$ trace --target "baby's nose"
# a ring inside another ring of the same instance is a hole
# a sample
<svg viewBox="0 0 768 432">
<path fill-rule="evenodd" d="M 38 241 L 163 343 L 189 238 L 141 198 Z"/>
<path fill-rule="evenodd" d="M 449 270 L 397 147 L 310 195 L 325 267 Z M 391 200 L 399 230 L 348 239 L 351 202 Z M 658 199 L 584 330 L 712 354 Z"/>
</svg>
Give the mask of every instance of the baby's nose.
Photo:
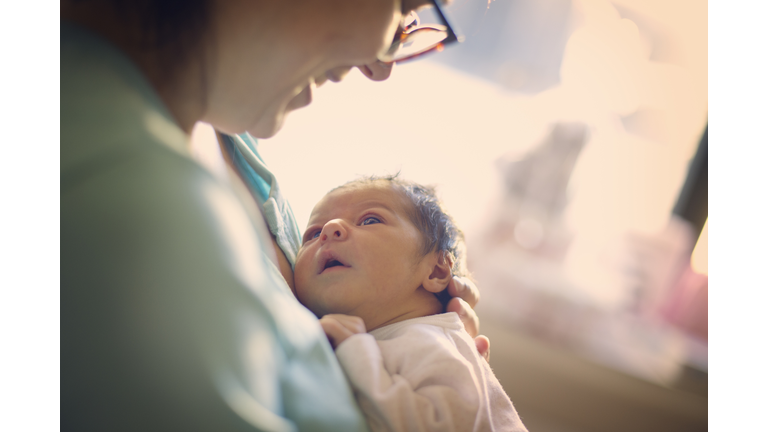
<svg viewBox="0 0 768 432">
<path fill-rule="evenodd" d="M 344 240 L 347 238 L 348 232 L 344 225 L 343 221 L 337 220 L 331 220 L 325 224 L 322 230 L 320 237 L 321 241 L 336 240 Z"/>
</svg>

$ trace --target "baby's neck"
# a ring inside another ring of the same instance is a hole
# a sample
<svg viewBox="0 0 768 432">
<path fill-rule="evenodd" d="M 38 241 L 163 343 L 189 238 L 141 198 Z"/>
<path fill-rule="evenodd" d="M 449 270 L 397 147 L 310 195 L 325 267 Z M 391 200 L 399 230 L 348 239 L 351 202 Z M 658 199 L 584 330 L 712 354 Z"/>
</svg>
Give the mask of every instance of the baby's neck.
<svg viewBox="0 0 768 432">
<path fill-rule="evenodd" d="M 395 308 L 388 310 L 375 309 L 377 305 L 373 305 L 374 309 L 369 313 L 361 313 L 359 316 L 364 320 L 367 331 L 369 331 L 399 322 L 415 318 L 438 314 L 443 312 L 444 308 L 436 296 L 422 288 L 421 288 L 414 293 L 414 297 Z"/>
</svg>

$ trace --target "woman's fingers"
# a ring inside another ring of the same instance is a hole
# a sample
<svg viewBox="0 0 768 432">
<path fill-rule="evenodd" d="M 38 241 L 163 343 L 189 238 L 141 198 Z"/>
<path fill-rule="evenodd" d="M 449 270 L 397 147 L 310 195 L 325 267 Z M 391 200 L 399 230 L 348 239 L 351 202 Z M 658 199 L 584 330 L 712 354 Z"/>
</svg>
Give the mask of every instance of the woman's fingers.
<svg viewBox="0 0 768 432">
<path fill-rule="evenodd" d="M 451 297 L 457 297 L 463 299 L 472 309 L 476 306 L 480 298 L 479 290 L 471 280 L 462 277 L 454 276 L 449 283 L 447 289 Z"/>
<path fill-rule="evenodd" d="M 449 302 L 446 308 L 446 312 L 456 312 L 459 316 L 464 325 L 466 331 L 473 337 L 477 336 L 479 332 L 479 319 L 474 311 L 466 301 L 458 297 L 454 297 Z"/>
<path fill-rule="evenodd" d="M 474 340 L 479 354 L 489 363 L 490 357 L 490 339 L 483 335 L 478 335 Z"/>
<path fill-rule="evenodd" d="M 479 319 L 473 308 L 479 301 L 479 291 L 472 281 L 466 278 L 461 278 L 454 275 L 448 286 L 448 293 L 453 297 L 448 304 L 446 308 L 446 312 L 456 312 L 459 316 L 463 323 L 466 331 L 473 337 L 479 354 L 488 362 L 490 358 L 490 340 L 485 336 L 478 336 L 479 330 Z"/>
</svg>

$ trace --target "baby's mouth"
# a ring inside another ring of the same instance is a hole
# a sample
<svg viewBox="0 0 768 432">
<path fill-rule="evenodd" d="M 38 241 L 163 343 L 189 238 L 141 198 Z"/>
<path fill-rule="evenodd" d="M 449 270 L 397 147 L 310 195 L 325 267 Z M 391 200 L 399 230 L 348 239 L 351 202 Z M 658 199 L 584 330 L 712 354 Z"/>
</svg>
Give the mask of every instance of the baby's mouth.
<svg viewBox="0 0 768 432">
<path fill-rule="evenodd" d="M 341 267 L 343 268 L 350 267 L 336 258 L 330 256 L 325 259 L 325 261 L 321 267 L 320 272 L 321 273 L 325 272 L 326 270 L 335 268 L 337 267 Z"/>
<path fill-rule="evenodd" d="M 343 264 L 337 260 L 331 260 L 324 266 L 324 270 L 329 268 L 339 266 L 343 266 Z"/>
</svg>

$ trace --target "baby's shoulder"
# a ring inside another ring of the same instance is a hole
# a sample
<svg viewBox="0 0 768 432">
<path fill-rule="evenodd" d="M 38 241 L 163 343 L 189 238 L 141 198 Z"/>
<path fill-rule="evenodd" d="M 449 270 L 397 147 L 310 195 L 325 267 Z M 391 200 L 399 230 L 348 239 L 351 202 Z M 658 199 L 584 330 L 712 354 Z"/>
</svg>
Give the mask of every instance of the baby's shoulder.
<svg viewBox="0 0 768 432">
<path fill-rule="evenodd" d="M 406 377 L 413 386 L 425 381 L 434 382 L 445 380 L 447 385 L 457 380 L 459 376 L 463 377 L 462 382 L 471 382 L 477 373 L 476 368 L 478 361 L 472 339 L 465 331 L 458 316 L 453 317 L 448 314 L 441 314 L 406 321 L 374 331 L 376 340 L 381 353 L 385 369 L 391 373 Z"/>
</svg>

